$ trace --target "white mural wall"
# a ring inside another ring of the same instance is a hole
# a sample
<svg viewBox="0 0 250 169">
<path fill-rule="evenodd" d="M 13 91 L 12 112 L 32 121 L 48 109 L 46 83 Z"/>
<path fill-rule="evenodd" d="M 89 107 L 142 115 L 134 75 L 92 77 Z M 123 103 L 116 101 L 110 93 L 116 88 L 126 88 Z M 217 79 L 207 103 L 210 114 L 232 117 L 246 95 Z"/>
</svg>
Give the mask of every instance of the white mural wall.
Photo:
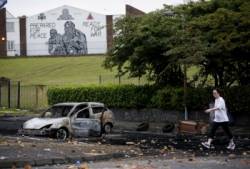
<svg viewBox="0 0 250 169">
<path fill-rule="evenodd" d="M 107 49 L 106 21 L 106 16 L 99 14 L 68 6 L 64 6 L 36 15 L 27 18 L 26 28 L 27 30 L 27 56 L 46 55 L 74 55 L 95 54 L 106 53 Z"/>
</svg>

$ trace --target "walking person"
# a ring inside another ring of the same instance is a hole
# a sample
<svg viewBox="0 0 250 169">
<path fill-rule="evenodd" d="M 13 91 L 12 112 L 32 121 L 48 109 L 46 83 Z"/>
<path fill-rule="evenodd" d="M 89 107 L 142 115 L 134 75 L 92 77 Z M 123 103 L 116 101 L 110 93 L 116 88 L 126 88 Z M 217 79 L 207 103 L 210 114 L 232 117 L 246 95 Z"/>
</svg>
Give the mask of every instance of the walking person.
<svg viewBox="0 0 250 169">
<path fill-rule="evenodd" d="M 220 96 L 220 92 L 218 89 L 214 89 L 213 92 L 213 97 L 215 98 L 214 107 L 208 109 L 204 111 L 207 113 L 215 112 L 214 113 L 214 118 L 211 124 L 211 129 L 208 135 L 208 139 L 206 142 L 202 142 L 202 145 L 207 148 L 210 148 L 211 146 L 212 141 L 213 141 L 216 130 L 221 126 L 229 138 L 230 139 L 229 144 L 226 149 L 233 150 L 235 149 L 235 144 L 233 140 L 233 136 L 229 128 L 229 119 L 227 113 L 227 111 L 224 99 Z"/>
</svg>

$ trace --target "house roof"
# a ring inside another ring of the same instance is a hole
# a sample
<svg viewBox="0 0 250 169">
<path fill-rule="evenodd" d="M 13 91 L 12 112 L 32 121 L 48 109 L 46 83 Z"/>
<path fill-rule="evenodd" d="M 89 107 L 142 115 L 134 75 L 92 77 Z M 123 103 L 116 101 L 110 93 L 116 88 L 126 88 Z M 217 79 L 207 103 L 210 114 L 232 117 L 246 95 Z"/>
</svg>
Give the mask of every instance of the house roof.
<svg viewBox="0 0 250 169">
<path fill-rule="evenodd" d="M 67 5 L 65 5 L 55 8 L 42 12 L 38 13 L 34 15 L 28 17 L 32 17 L 38 15 L 42 13 L 48 13 L 52 12 L 56 10 L 64 9 L 65 8 L 72 9 L 85 12 L 99 15 L 105 15 L 103 14 L 98 13 L 91 11 L 89 11 L 79 8 Z"/>
</svg>

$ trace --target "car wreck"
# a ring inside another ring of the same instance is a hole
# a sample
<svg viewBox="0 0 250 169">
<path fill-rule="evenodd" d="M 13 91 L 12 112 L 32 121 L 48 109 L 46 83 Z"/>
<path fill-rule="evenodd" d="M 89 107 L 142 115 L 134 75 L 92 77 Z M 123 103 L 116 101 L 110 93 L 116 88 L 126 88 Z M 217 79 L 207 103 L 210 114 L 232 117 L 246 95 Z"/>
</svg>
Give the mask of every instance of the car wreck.
<svg viewBox="0 0 250 169">
<path fill-rule="evenodd" d="M 114 125 L 114 117 L 112 111 L 107 108 L 103 103 L 93 102 L 81 102 L 79 103 L 75 102 L 73 103 L 59 103 L 52 106 L 39 117 L 30 119 L 24 123 L 22 129 L 19 130 L 19 133 L 25 135 L 32 135 L 51 136 L 61 140 L 65 140 L 69 137 L 78 137 L 99 136 L 103 133 L 107 133 L 107 134 L 111 132 Z"/>
</svg>

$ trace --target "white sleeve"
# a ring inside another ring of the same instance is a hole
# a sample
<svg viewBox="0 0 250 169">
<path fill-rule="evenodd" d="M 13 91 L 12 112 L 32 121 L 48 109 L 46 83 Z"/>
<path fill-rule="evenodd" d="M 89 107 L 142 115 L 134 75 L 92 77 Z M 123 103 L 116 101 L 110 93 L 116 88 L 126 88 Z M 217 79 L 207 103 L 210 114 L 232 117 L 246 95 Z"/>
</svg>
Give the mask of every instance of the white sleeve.
<svg viewBox="0 0 250 169">
<path fill-rule="evenodd" d="M 221 99 L 218 99 L 217 104 L 216 103 L 215 108 L 219 109 L 220 110 L 225 110 L 225 102 L 223 98 L 219 98 Z"/>
</svg>

